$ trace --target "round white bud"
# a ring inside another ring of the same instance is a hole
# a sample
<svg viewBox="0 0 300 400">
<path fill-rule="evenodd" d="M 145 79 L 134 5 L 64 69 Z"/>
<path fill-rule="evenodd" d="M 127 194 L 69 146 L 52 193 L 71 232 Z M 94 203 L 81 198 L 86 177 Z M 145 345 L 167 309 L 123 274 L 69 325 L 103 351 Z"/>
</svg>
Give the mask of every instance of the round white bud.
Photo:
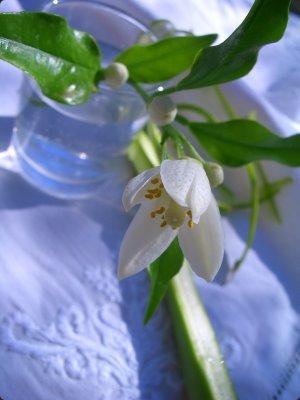
<svg viewBox="0 0 300 400">
<path fill-rule="evenodd" d="M 149 30 L 148 32 L 142 33 L 139 37 L 137 43 L 138 44 L 142 45 L 146 45 L 154 43 L 156 40 L 155 36 Z"/>
<path fill-rule="evenodd" d="M 173 22 L 167 21 L 169 20 L 159 19 L 161 20 L 156 20 L 151 23 L 150 28 L 151 30 L 154 34 L 156 38 L 160 40 L 174 35 L 176 29 L 172 23 Z"/>
<path fill-rule="evenodd" d="M 209 180 L 211 187 L 216 187 L 222 184 L 224 180 L 224 173 L 223 169 L 219 164 L 212 162 L 208 162 L 204 164 L 205 171 Z"/>
<path fill-rule="evenodd" d="M 114 89 L 117 89 L 123 86 L 127 81 L 129 77 L 129 73 L 127 68 L 124 64 L 115 62 L 108 66 L 104 72 L 105 81 L 107 85 Z"/>
<path fill-rule="evenodd" d="M 152 122 L 160 126 L 170 124 L 174 121 L 177 114 L 177 109 L 176 105 L 169 96 L 156 96 L 149 105 L 148 108 L 149 115 Z"/>
</svg>

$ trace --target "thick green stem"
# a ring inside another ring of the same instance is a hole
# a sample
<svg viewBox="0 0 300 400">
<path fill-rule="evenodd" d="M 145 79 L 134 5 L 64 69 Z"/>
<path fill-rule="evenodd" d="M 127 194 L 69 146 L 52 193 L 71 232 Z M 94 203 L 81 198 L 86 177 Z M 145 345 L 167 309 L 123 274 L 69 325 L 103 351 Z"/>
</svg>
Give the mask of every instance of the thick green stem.
<svg viewBox="0 0 300 400">
<path fill-rule="evenodd" d="M 173 318 L 173 323 L 177 340 L 179 345 L 179 351 L 183 367 L 183 373 L 187 390 L 190 400 L 228 400 L 237 399 L 234 391 L 212 327 L 204 307 L 201 302 L 197 289 L 196 289 L 188 266 L 184 264 L 179 273 L 174 277 L 169 286 L 168 297 L 170 307 Z"/>
</svg>

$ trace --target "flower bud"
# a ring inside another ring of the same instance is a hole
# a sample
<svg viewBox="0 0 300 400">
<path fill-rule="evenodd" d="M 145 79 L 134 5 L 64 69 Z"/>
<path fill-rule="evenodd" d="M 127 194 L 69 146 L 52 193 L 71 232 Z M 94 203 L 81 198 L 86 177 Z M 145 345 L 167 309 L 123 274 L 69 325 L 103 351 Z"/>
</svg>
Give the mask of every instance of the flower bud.
<svg viewBox="0 0 300 400">
<path fill-rule="evenodd" d="M 149 104 L 148 109 L 150 120 L 154 123 L 161 126 L 171 124 L 174 120 L 177 114 L 177 109 L 176 105 L 169 96 L 159 96 L 154 98 L 152 102 Z"/>
<path fill-rule="evenodd" d="M 159 19 L 161 20 L 156 20 L 151 23 L 150 28 L 152 32 L 153 32 L 156 38 L 160 40 L 165 38 L 168 37 L 173 36 L 176 29 L 172 23 L 173 22 L 167 21 L 169 20 Z"/>
<path fill-rule="evenodd" d="M 154 43 L 156 40 L 156 39 L 152 32 L 148 31 L 141 34 L 138 39 L 137 44 L 144 45 L 146 45 Z"/>
<path fill-rule="evenodd" d="M 211 187 L 216 187 L 222 184 L 224 180 L 224 174 L 223 169 L 219 164 L 212 162 L 208 162 L 204 164 L 205 171 L 206 173 L 210 183 Z"/>
<path fill-rule="evenodd" d="M 128 69 L 127 68 L 124 64 L 120 63 L 113 63 L 107 67 L 104 73 L 107 85 L 114 89 L 117 89 L 121 87 L 127 82 L 129 75 Z"/>
</svg>

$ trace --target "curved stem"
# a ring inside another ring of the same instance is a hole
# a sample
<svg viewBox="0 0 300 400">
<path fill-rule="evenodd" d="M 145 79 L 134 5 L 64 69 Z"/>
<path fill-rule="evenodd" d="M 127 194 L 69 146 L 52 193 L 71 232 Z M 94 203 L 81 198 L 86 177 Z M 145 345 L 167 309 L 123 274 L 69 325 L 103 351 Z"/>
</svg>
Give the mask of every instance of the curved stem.
<svg viewBox="0 0 300 400">
<path fill-rule="evenodd" d="M 253 244 L 259 216 L 259 207 L 260 203 L 259 188 L 258 181 L 254 165 L 249 163 L 246 167 L 250 184 L 251 185 L 252 197 L 251 206 L 252 208 L 248 233 L 247 241 L 243 252 L 241 256 L 235 263 L 232 269 L 230 270 L 228 278 L 230 279 L 233 273 L 235 273 L 241 266 L 246 258 L 247 255 Z"/>
<path fill-rule="evenodd" d="M 218 98 L 226 113 L 230 119 L 237 119 L 238 117 L 230 103 L 225 96 L 219 86 L 214 86 L 214 90 Z"/>
<path fill-rule="evenodd" d="M 203 108 L 197 105 L 192 104 L 188 103 L 178 103 L 177 106 L 178 109 L 184 111 L 190 111 L 195 113 L 203 117 L 204 117 L 207 122 L 216 122 L 216 118 L 213 115 Z"/>
<path fill-rule="evenodd" d="M 128 85 L 129 83 L 143 99 L 147 105 L 150 102 L 152 97 L 143 89 L 141 85 L 133 80 L 129 79 L 128 81 Z"/>
<path fill-rule="evenodd" d="M 269 181 L 266 173 L 263 167 L 259 161 L 255 165 L 262 182 L 265 191 L 268 192 L 271 190 L 272 185 Z M 281 217 L 280 212 L 276 203 L 274 196 L 269 196 L 269 201 L 270 209 L 273 215 L 276 222 L 280 224 L 282 221 Z"/>
<path fill-rule="evenodd" d="M 286 177 L 273 182 L 274 183 L 269 183 L 269 190 L 262 194 L 259 198 L 259 203 L 261 204 L 269 201 L 275 198 L 275 197 L 283 187 L 288 185 L 292 183 L 293 181 L 290 177 Z M 251 201 L 247 201 L 235 203 L 227 203 L 222 201 L 218 202 L 220 208 L 223 214 L 224 213 L 232 212 L 234 211 L 250 209 L 252 206 L 252 201 L 250 200 Z"/>
</svg>

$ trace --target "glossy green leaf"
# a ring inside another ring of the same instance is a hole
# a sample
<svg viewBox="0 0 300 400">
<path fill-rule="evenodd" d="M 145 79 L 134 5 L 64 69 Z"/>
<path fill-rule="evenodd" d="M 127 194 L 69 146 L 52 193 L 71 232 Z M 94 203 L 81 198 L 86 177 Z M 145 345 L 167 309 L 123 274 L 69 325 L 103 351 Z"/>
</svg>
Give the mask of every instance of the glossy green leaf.
<svg viewBox="0 0 300 400">
<path fill-rule="evenodd" d="M 156 83 L 168 80 L 188 69 L 201 49 L 208 46 L 215 40 L 217 36 L 213 34 L 202 36 L 186 36 L 170 37 L 149 45 L 135 45 L 126 50 L 117 57 L 116 61 L 120 62 L 126 65 L 130 74 L 130 78 L 137 82 L 146 83 Z"/>
<path fill-rule="evenodd" d="M 243 165 L 256 160 L 271 160 L 291 166 L 300 166 L 300 133 L 286 138 L 282 138 L 276 135 L 260 124 L 254 121 L 240 119 L 226 122 L 216 123 L 201 123 L 193 122 L 189 123 L 189 127 L 204 149 L 215 159 L 225 165 L 235 167 Z"/>
<path fill-rule="evenodd" d="M 64 18 L 52 14 L 23 12 L 19 13 L 12 13 L 0 14 L 0 58 L 16 66 L 31 75 L 37 82 L 45 95 L 59 102 L 70 104 L 79 104 L 87 100 L 92 92 L 96 90 L 95 84 L 96 76 L 99 70 L 100 54 L 97 44 L 92 37 L 85 33 L 71 29 Z"/>
<path fill-rule="evenodd" d="M 221 44 L 204 49 L 198 56 L 193 65 L 190 74 L 177 85 L 176 90 L 181 90 L 198 88 L 218 84 L 237 79 L 245 75 L 252 69 L 256 62 L 259 49 L 263 46 L 270 43 L 278 41 L 282 36 L 287 25 L 290 0 L 256 0 L 253 5 L 250 11 L 240 26 Z"/>
<path fill-rule="evenodd" d="M 156 310 L 163 299 L 167 291 L 170 281 L 179 271 L 183 263 L 184 258 L 178 242 L 177 237 L 168 248 L 158 259 L 153 262 L 149 268 L 149 272 L 151 283 L 151 289 L 147 308 L 144 319 L 145 324 L 151 319 Z"/>
</svg>

